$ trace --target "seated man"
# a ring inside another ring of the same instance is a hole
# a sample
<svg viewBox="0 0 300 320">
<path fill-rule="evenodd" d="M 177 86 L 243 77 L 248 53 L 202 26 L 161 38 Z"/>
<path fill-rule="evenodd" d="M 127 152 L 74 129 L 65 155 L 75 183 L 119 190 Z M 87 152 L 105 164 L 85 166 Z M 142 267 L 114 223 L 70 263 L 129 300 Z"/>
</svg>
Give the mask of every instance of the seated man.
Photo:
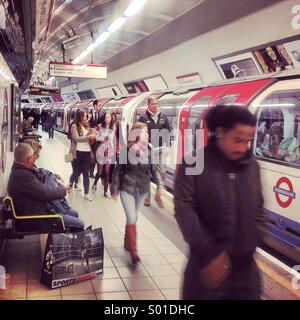
<svg viewBox="0 0 300 320">
<path fill-rule="evenodd" d="M 13 198 L 17 214 L 21 216 L 40 215 L 50 214 L 47 209 L 47 202 L 65 197 L 69 188 L 62 186 L 54 188 L 40 181 L 38 171 L 34 165 L 37 158 L 34 154 L 32 147 L 26 143 L 20 143 L 16 148 L 14 152 L 14 161 L 8 183 L 8 192 Z M 80 231 L 84 229 L 84 223 L 78 217 L 78 213 L 74 210 L 70 210 L 68 214 L 63 214 L 61 215 L 64 221 L 66 227 L 70 228 L 73 231 Z"/>
<path fill-rule="evenodd" d="M 39 138 L 43 138 L 40 135 L 36 134 L 37 129 L 33 128 L 32 127 L 34 119 L 33 117 L 29 117 L 28 119 L 24 121 L 23 126 L 23 136 L 33 136 Z"/>
</svg>

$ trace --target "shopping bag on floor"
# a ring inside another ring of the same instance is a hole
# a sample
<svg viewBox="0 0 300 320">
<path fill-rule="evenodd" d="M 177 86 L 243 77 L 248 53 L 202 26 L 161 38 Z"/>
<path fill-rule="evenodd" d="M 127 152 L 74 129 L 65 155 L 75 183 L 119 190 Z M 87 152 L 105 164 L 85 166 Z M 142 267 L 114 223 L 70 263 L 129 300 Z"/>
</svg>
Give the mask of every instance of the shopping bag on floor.
<svg viewBox="0 0 300 320">
<path fill-rule="evenodd" d="M 41 282 L 50 288 L 56 288 L 76 283 L 85 280 L 97 277 L 103 274 L 103 262 L 104 244 L 102 230 L 103 229 L 99 228 L 94 230 L 87 230 L 80 232 L 69 233 L 49 234 L 47 240 L 41 273 Z"/>
</svg>

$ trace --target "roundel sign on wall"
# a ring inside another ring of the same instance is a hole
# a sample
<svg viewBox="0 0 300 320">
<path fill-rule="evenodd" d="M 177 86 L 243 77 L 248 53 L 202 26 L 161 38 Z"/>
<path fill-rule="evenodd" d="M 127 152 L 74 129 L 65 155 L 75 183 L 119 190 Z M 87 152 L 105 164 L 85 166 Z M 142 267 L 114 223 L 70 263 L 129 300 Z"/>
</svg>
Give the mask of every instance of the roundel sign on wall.
<svg viewBox="0 0 300 320">
<path fill-rule="evenodd" d="M 282 208 L 286 208 L 290 206 L 292 202 L 296 197 L 293 186 L 289 178 L 285 177 L 281 177 L 276 183 L 276 184 L 273 188 L 273 192 L 275 193 L 275 197 L 277 202 Z"/>
</svg>

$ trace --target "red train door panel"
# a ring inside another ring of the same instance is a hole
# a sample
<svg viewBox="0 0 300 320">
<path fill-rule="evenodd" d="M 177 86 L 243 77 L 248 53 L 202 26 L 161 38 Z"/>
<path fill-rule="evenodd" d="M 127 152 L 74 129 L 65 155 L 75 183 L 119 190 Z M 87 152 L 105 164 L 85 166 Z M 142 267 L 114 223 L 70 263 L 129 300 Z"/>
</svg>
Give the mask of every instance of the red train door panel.
<svg viewBox="0 0 300 320">
<path fill-rule="evenodd" d="M 178 148 L 178 159 L 182 157 L 183 153 L 188 151 L 184 144 L 186 132 L 184 131 L 187 129 L 204 129 L 204 146 L 207 143 L 208 133 L 204 126 L 202 111 L 207 107 L 223 104 L 233 104 L 247 107 L 254 97 L 255 97 L 263 90 L 274 82 L 274 79 L 263 79 L 252 81 L 235 83 L 209 87 L 202 89 L 188 100 L 185 104 L 180 114 L 180 123 L 179 127 L 181 132 L 182 138 L 181 144 L 182 148 Z M 203 146 L 203 142 L 193 146 L 198 148 Z"/>
</svg>

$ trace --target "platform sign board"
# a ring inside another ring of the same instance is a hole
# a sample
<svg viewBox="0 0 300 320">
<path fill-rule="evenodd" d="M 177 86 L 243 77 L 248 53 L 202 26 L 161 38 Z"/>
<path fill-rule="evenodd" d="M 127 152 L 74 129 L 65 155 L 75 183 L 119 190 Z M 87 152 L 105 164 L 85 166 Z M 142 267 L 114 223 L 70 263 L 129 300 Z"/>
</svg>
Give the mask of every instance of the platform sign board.
<svg viewBox="0 0 300 320">
<path fill-rule="evenodd" d="M 176 77 L 178 82 L 181 87 L 195 85 L 199 84 L 203 82 L 201 77 L 199 73 L 197 72 L 192 73 L 183 75 L 180 75 Z"/>
<path fill-rule="evenodd" d="M 73 78 L 74 77 L 85 78 L 106 79 L 107 77 L 107 65 L 99 64 L 77 64 L 57 62 L 49 62 L 49 73 L 51 77 L 69 77 Z"/>
</svg>

